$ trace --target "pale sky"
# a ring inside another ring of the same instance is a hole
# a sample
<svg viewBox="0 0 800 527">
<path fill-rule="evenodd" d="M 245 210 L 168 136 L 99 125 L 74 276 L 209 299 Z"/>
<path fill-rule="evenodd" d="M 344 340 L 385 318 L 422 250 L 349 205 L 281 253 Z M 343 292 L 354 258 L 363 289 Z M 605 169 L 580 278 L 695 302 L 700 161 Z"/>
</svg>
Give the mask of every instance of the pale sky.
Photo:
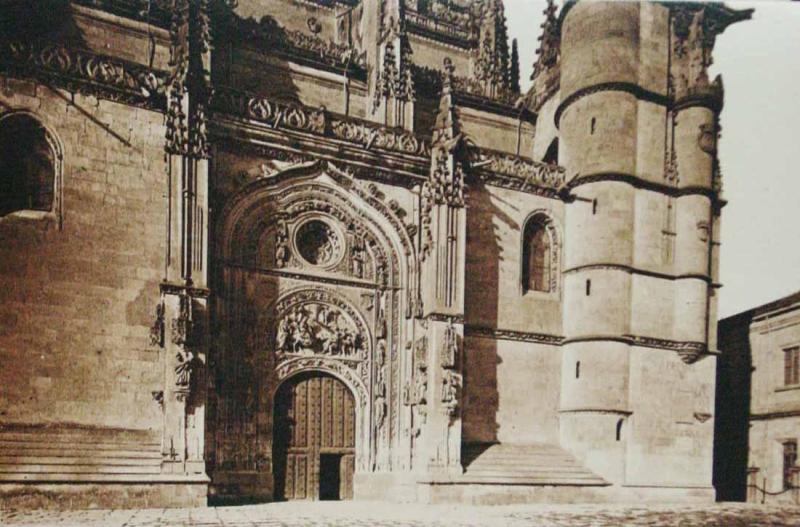
<svg viewBox="0 0 800 527">
<path fill-rule="evenodd" d="M 800 139 L 800 2 L 765 1 L 728 1 L 732 8 L 756 8 L 753 19 L 730 26 L 716 41 L 711 77 L 722 73 L 725 90 L 725 107 L 721 115 L 722 137 L 719 149 L 723 180 L 723 196 L 728 202 L 722 213 L 720 280 L 723 286 L 719 292 L 720 319 L 800 290 L 800 163 L 797 159 Z M 518 38 L 523 89 L 528 88 L 545 2 L 541 0 L 504 0 L 510 38 Z"/>
</svg>

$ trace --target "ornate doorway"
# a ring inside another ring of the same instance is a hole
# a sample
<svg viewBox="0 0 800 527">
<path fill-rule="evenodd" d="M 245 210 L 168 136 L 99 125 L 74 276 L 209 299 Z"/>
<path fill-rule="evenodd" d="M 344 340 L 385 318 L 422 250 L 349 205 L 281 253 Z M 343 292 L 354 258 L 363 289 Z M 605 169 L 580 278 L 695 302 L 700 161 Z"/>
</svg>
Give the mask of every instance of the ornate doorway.
<svg viewBox="0 0 800 527">
<path fill-rule="evenodd" d="M 352 485 L 355 462 L 356 415 L 354 397 L 346 385 L 331 375 L 315 372 L 309 372 L 292 377 L 280 386 L 275 398 L 273 456 L 275 499 L 280 500 L 306 499 L 310 500 L 329 499 L 352 499 Z"/>
</svg>

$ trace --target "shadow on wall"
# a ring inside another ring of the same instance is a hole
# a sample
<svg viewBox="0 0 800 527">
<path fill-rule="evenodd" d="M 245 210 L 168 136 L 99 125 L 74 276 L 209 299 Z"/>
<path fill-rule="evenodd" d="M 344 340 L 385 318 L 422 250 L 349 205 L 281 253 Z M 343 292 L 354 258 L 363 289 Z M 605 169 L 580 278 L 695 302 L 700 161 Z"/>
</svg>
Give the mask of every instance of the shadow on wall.
<svg viewBox="0 0 800 527">
<path fill-rule="evenodd" d="M 32 2 L 25 0 L 12 0 L 4 2 L 0 14 L 0 35 L 13 40 L 17 39 L 25 42 L 36 41 L 47 41 L 63 43 L 70 46 L 79 47 L 85 44 L 82 32 L 75 22 L 69 0 L 51 0 Z"/>
<path fill-rule="evenodd" d="M 753 312 L 747 312 L 721 321 L 718 327 L 718 343 L 721 354 L 717 361 L 714 440 L 713 453 L 713 483 L 717 492 L 717 501 L 747 501 L 747 478 L 749 439 L 749 420 L 752 364 L 750 344 L 750 326 Z"/>
<path fill-rule="evenodd" d="M 244 253 L 232 263 L 251 263 L 239 269 L 221 260 L 219 249 L 211 260 L 210 286 L 216 293 L 212 299 L 210 328 L 211 342 L 208 358 L 209 381 L 206 420 L 205 456 L 210 477 L 209 504 L 242 504 L 273 501 L 272 432 L 272 393 L 276 387 L 266 384 L 269 378 L 268 337 L 273 328 L 273 322 L 265 317 L 279 292 L 277 283 L 254 270 L 253 258 Z M 228 241 L 220 239 L 222 233 L 214 231 L 211 237 L 214 246 L 221 247 Z"/>
<path fill-rule="evenodd" d="M 225 12 L 217 13 L 219 24 L 216 34 L 215 48 L 212 58 L 212 80 L 216 86 L 225 86 L 273 100 L 290 103 L 301 103 L 297 87 L 290 73 L 289 61 L 281 57 L 279 50 L 290 40 L 284 28 L 272 17 L 264 16 L 258 21 L 252 18 L 245 19 L 239 16 L 230 8 L 223 8 Z M 233 44 L 243 42 L 254 48 L 274 51 L 269 61 L 254 65 L 254 56 Z"/>
<path fill-rule="evenodd" d="M 470 186 L 470 212 L 467 216 L 467 242 L 465 298 L 465 319 L 467 324 L 488 328 L 497 328 L 499 316 L 499 291 L 501 287 L 500 263 L 503 259 L 501 248 L 500 226 L 495 221 L 503 223 L 511 230 L 519 230 L 518 223 L 492 202 L 492 197 L 486 187 L 476 182 Z M 498 442 L 499 425 L 497 418 L 500 401 L 498 382 L 498 367 L 501 362 L 496 341 L 489 338 L 469 337 L 465 346 L 464 383 L 464 423 L 463 442 L 473 444 L 470 453 L 479 453 L 475 443 L 489 444 Z"/>
</svg>

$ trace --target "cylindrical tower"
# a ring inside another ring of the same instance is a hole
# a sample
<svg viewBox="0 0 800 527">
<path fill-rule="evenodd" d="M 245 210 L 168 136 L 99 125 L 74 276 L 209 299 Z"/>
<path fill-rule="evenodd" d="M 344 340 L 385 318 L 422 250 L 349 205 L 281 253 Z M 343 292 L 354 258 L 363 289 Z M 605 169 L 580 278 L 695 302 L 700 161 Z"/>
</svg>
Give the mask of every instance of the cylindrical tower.
<svg viewBox="0 0 800 527">
<path fill-rule="evenodd" d="M 716 315 L 713 295 L 719 203 L 716 152 L 717 125 L 722 99 L 720 80 L 710 83 L 706 73 L 715 36 L 730 23 L 750 17 L 749 11 L 736 12 L 718 4 L 671 4 L 648 2 L 568 2 L 561 16 L 560 103 L 555 113 L 561 147 L 559 163 L 566 167 L 572 196 L 565 209 L 562 383 L 559 420 L 561 444 L 610 482 L 626 486 L 683 488 L 706 499 L 714 497 L 711 483 Z M 657 475 L 647 467 L 658 463 Z"/>
<path fill-rule="evenodd" d="M 611 481 L 620 481 L 624 451 L 618 439 L 629 411 L 629 339 L 632 277 L 628 270 L 633 263 L 636 192 L 634 185 L 614 175 L 635 174 L 637 157 L 637 96 L 629 90 L 614 89 L 619 85 L 638 85 L 640 5 L 632 2 L 583 2 L 572 5 L 562 20 L 561 61 L 561 104 L 556 114 L 562 146 L 560 163 L 566 167 L 568 175 L 584 178 L 574 192 L 580 199 L 567 204 L 565 216 L 564 297 L 563 304 L 565 342 L 562 357 L 562 387 L 560 407 L 560 440 L 590 467 Z"/>
</svg>

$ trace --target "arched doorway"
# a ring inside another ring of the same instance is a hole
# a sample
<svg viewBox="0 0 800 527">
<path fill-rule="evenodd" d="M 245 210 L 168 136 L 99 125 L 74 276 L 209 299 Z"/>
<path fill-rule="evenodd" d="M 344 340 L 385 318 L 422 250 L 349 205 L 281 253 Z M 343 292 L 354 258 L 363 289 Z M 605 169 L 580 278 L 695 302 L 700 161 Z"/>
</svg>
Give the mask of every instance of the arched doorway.
<svg viewBox="0 0 800 527">
<path fill-rule="evenodd" d="M 311 500 L 329 500 L 352 499 L 355 456 L 356 419 L 354 397 L 345 384 L 333 376 L 318 372 L 306 372 L 290 378 L 281 385 L 276 393 L 273 427 L 273 462 L 276 500 L 306 499 Z"/>
</svg>

